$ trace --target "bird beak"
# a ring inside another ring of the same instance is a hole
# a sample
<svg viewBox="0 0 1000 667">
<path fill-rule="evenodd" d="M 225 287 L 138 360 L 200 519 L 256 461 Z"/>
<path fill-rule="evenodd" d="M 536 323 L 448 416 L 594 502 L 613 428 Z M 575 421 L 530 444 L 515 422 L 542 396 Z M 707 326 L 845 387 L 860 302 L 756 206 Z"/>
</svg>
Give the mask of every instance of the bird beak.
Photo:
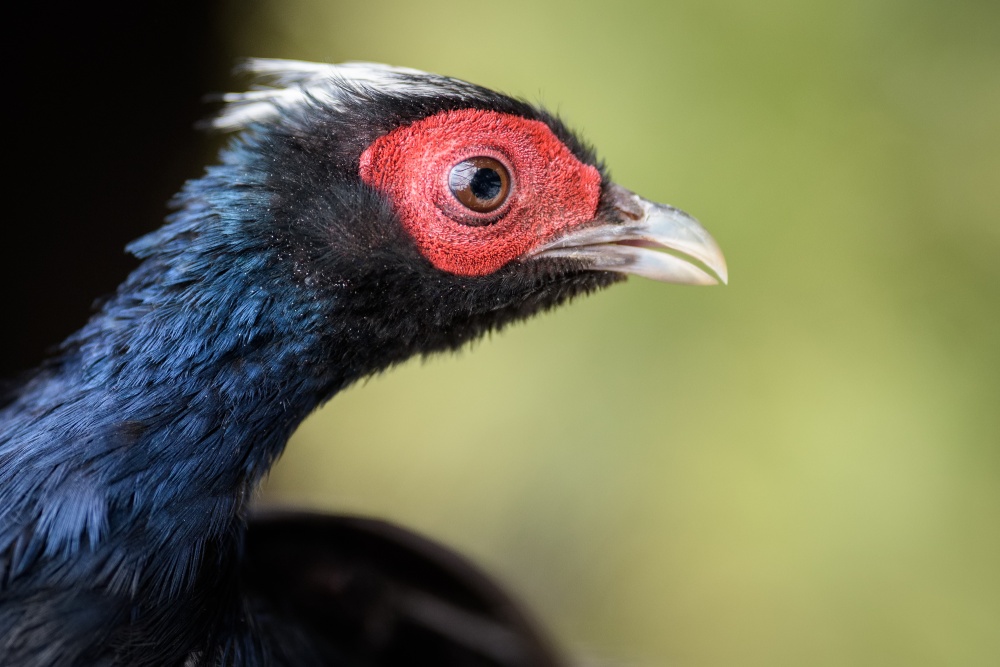
<svg viewBox="0 0 1000 667">
<path fill-rule="evenodd" d="M 598 210 L 607 212 L 595 219 L 595 223 L 559 236 L 533 250 L 529 256 L 536 258 L 548 257 L 580 260 L 591 270 L 633 274 L 668 283 L 695 285 L 727 284 L 728 274 L 725 259 L 717 243 L 695 219 L 679 209 L 649 201 L 613 183 L 604 192 L 605 205 Z"/>
</svg>

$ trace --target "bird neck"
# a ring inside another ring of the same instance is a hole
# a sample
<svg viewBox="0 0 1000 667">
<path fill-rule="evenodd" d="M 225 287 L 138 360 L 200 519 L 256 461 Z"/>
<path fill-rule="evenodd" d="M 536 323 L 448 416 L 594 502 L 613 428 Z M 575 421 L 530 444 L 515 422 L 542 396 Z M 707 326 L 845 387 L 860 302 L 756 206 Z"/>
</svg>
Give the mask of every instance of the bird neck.
<svg viewBox="0 0 1000 667">
<path fill-rule="evenodd" d="M 80 335 L 77 379 L 89 392 L 96 386 L 103 395 L 107 418 L 98 430 L 125 432 L 134 442 L 118 450 L 125 469 L 163 478 L 158 493 L 172 493 L 163 487 L 192 487 L 198 496 L 241 497 L 250 492 L 280 454 L 295 427 L 320 404 L 366 371 L 336 361 L 336 356 L 349 356 L 350 341 L 343 340 L 342 327 L 328 325 L 338 315 L 334 307 L 302 284 L 290 285 L 269 275 L 277 260 L 270 251 L 259 257 L 241 255 L 242 266 L 210 281 L 193 282 L 175 293 L 143 296 L 143 301 L 155 305 L 135 320 L 122 315 L 133 305 L 134 291 L 117 299 Z M 171 287 L 160 284 L 148 287 L 156 291 L 171 292 Z M 258 272 L 246 267 L 247 263 L 266 267 Z"/>
<path fill-rule="evenodd" d="M 282 451 L 293 430 L 316 407 L 346 385 L 410 353 L 397 348 L 383 354 L 365 333 L 364 315 L 350 309 L 349 289 L 331 291 L 329 283 L 317 286 L 280 241 L 254 228 L 264 216 L 268 200 L 245 185 L 239 192 L 251 206 L 240 206 L 213 193 L 233 193 L 232 183 L 211 182 L 234 177 L 234 170 L 222 170 L 188 186 L 182 209 L 169 224 L 129 248 L 144 261 L 84 327 L 64 343 L 60 355 L 25 383 L 0 418 L 0 459 L 10 464 L 0 468 L 0 505 L 13 509 L 4 516 L 19 524 L 0 525 L 0 543 L 15 539 L 24 521 L 38 524 L 31 542 L 47 553 L 75 553 L 87 544 L 98 552 L 103 535 L 133 534 L 117 543 L 141 545 L 146 555 L 231 534 L 259 482 Z"/>
</svg>

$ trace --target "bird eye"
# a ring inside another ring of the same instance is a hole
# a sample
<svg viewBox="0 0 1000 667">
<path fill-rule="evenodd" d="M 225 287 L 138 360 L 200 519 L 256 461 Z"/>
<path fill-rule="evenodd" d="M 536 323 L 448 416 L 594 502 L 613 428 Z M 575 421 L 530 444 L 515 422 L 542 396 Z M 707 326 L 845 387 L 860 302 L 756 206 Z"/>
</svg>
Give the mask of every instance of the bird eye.
<svg viewBox="0 0 1000 667">
<path fill-rule="evenodd" d="M 448 181 L 450 190 L 459 202 L 473 211 L 480 213 L 489 213 L 501 207 L 508 197 L 510 190 L 510 176 L 505 166 L 496 159 L 481 156 L 468 159 L 455 165 L 450 171 Z"/>
</svg>

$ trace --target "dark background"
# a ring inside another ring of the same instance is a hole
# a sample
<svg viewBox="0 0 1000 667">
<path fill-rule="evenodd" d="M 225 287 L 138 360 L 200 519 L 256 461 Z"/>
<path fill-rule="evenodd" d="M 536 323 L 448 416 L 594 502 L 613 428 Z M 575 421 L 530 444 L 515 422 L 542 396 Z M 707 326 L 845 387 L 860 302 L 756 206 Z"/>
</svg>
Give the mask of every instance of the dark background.
<svg viewBox="0 0 1000 667">
<path fill-rule="evenodd" d="M 159 226 L 167 210 L 166 203 L 186 179 L 198 174 L 214 143 L 192 127 L 210 111 L 201 98 L 225 83 L 231 59 L 225 57 L 217 26 L 217 3 L 184 0 L 170 3 L 105 2 L 97 3 L 21 3 L 9 21 L 4 50 L 13 84 L 5 93 L 4 124 L 7 133 L 4 190 L 6 232 L 0 256 L 3 313 L 0 333 L 0 377 L 7 377 L 30 368 L 88 317 L 95 297 L 111 292 L 136 262 L 124 252 L 125 243 Z"/>
</svg>

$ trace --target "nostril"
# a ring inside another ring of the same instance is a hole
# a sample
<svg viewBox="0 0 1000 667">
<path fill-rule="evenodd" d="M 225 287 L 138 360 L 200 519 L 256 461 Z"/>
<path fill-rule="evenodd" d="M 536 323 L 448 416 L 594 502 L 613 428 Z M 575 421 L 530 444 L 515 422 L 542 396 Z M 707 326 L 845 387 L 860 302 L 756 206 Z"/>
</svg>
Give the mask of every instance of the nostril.
<svg viewBox="0 0 1000 667">
<path fill-rule="evenodd" d="M 637 206 L 626 208 L 616 203 L 615 207 L 624 217 L 634 221 L 640 219 L 644 216 L 642 209 Z"/>
<path fill-rule="evenodd" d="M 616 184 L 611 183 L 608 187 L 606 191 L 609 203 L 613 209 L 620 213 L 623 219 L 634 221 L 642 219 L 646 213 L 636 195 L 630 191 Z"/>
</svg>

